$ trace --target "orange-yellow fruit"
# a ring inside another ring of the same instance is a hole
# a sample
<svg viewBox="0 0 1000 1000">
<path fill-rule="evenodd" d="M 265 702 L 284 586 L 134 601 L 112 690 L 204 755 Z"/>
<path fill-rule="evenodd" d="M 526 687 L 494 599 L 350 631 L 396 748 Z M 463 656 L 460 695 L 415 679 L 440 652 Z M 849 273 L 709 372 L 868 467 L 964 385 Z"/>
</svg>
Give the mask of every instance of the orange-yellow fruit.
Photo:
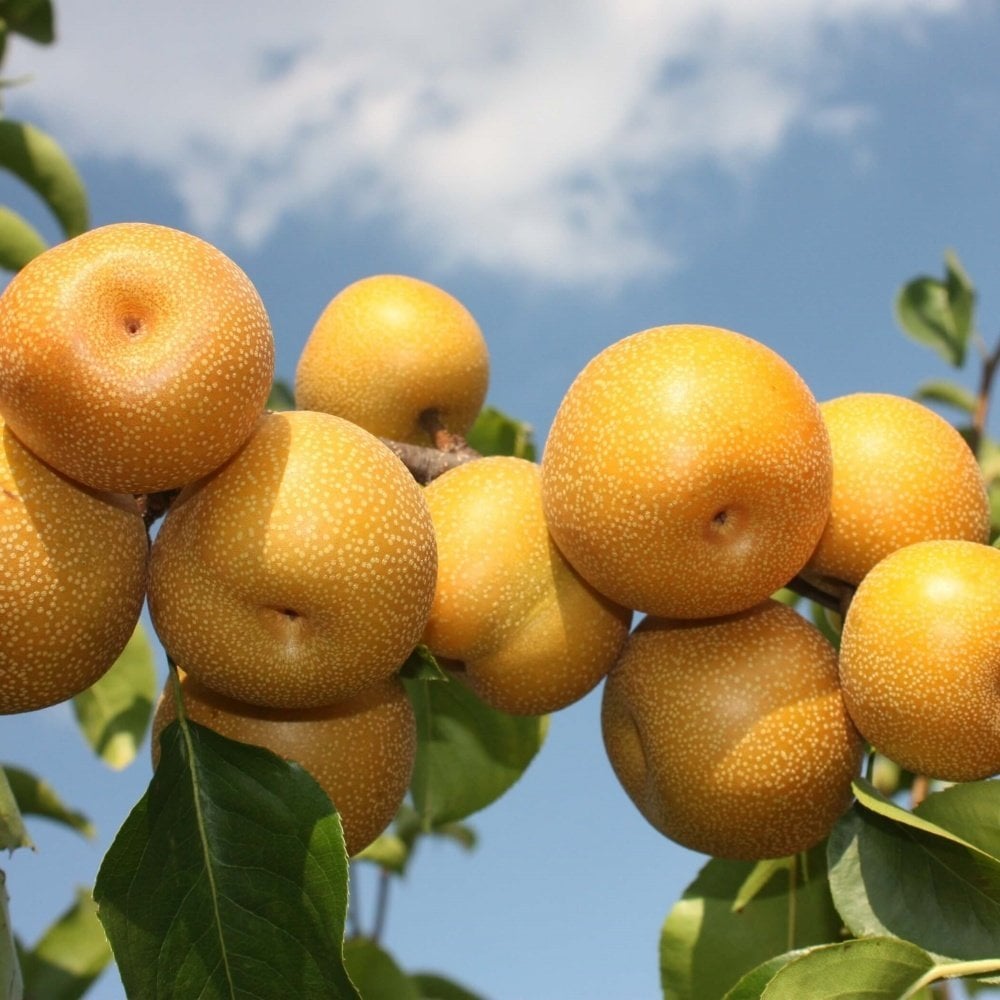
<svg viewBox="0 0 1000 1000">
<path fill-rule="evenodd" d="M 652 826 L 683 846 L 719 857 L 747 860 L 786 856 L 808 848 L 822 840 L 851 801 L 851 782 L 860 767 L 863 744 L 845 709 L 838 680 L 836 653 L 818 631 L 790 608 L 771 600 L 730 618 L 702 621 L 666 621 L 648 618 L 631 634 L 621 658 L 606 680 L 602 709 L 602 727 L 609 760 L 628 795 Z"/>
<path fill-rule="evenodd" d="M 662 617 L 707 617 L 731 613 L 757 604 L 795 576 L 814 549 L 828 515 L 832 462 L 826 431 L 813 395 L 791 366 L 769 348 L 738 333 L 707 326 L 666 326 L 639 332 L 607 348 L 585 367 L 562 400 L 549 435 L 542 464 L 543 499 L 550 530 L 566 557 L 593 586 L 619 604 Z"/>
<path fill-rule="evenodd" d="M 336 705 L 313 709 L 292 710 L 270 709 L 243 704 L 202 686 L 183 671 L 179 671 L 185 717 L 230 739 L 263 747 L 285 759 L 295 761 L 308 771 L 335 804 L 340 815 L 348 854 L 354 856 L 375 840 L 394 818 L 408 788 L 416 751 L 416 728 L 413 710 L 400 680 L 391 677 Z M 153 724 L 152 747 L 154 766 L 158 763 L 160 734 L 177 716 L 172 682 L 168 681 L 157 706 Z"/>
<path fill-rule="evenodd" d="M 1000 771 L 1000 551 L 990 546 L 958 540 L 930 540 L 896 550 L 869 572 L 853 597 L 845 620 L 841 649 L 841 673 L 847 707 L 859 729 L 878 750 L 911 772 L 948 781 L 979 780 Z"/>
<path fill-rule="evenodd" d="M 457 467 L 436 479 L 424 490 L 438 543 L 438 575 L 435 596 L 423 641 L 434 654 L 464 664 L 466 681 L 485 703 L 512 714 L 543 714 L 564 708 L 590 692 L 609 671 L 626 637 L 632 614 L 595 592 L 564 559 L 549 535 L 542 509 L 538 466 L 519 458 L 491 456 Z"/>
<path fill-rule="evenodd" d="M 399 441 L 427 445 L 431 440 L 421 421 L 421 414 L 433 411 L 449 431 L 465 435 L 481 409 L 488 387 L 489 363 L 487 347 L 475 319 L 459 301 L 435 285 L 402 275 L 377 275 L 357 281 L 338 293 L 326 307 L 308 338 L 297 367 L 295 389 L 297 406 L 338 415 L 359 425 L 375 435 Z"/>
<path fill-rule="evenodd" d="M 145 527 L 133 497 L 99 494 L 65 478 L 33 456 L 0 421 L 0 713 L 25 712 L 69 699 L 98 680 L 115 661 L 135 628 L 144 598 L 148 548 Z"/>
<path fill-rule="evenodd" d="M 988 498 L 979 465 L 964 439 L 945 419 L 923 405 L 904 397 L 878 393 L 858 393 L 827 401 L 820 406 L 830 436 L 834 471 L 830 518 L 807 568 L 807 575 L 858 584 L 876 563 L 902 546 L 929 539 L 958 539 L 987 542 L 990 522 Z"/>
<path fill-rule="evenodd" d="M 328 414 L 294 411 L 264 416 L 246 446 L 223 468 L 182 493 L 166 515 L 154 543 L 150 569 L 149 604 L 155 628 L 168 653 L 207 686 L 241 701 L 276 707 L 313 707 L 338 702 L 393 674 L 419 641 L 433 597 L 437 558 L 432 523 L 420 488 L 390 449 L 358 426 Z"/>
<path fill-rule="evenodd" d="M 44 252 L 17 274 L 0 297 L 0 412 L 17 436 L 42 458 L 67 475 L 94 488 L 129 493 L 171 490 L 201 477 L 224 462 L 248 436 L 267 399 L 273 376 L 274 343 L 264 306 L 248 277 L 221 251 L 188 233 L 146 223 L 123 223 L 92 230 Z"/>
</svg>

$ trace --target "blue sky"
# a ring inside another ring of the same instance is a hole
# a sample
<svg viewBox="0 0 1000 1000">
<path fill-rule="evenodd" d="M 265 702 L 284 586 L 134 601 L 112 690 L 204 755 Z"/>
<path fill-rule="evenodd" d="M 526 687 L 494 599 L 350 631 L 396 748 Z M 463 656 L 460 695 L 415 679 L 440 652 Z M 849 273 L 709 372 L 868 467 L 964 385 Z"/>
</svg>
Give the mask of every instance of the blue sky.
<svg viewBox="0 0 1000 1000">
<path fill-rule="evenodd" d="M 1000 330 L 1000 281 L 996 255 L 1000 150 L 1000 10 L 984 0 L 763 0 L 484 3 L 254 4 L 58 3 L 59 42 L 48 50 L 15 41 L 5 71 L 34 79 L 5 95 L 5 114 L 40 123 L 58 137 L 80 166 L 92 198 L 93 224 L 140 218 L 186 228 L 216 243 L 249 272 L 269 309 L 278 345 L 278 375 L 289 379 L 312 324 L 330 296 L 356 277 L 392 270 L 436 281 L 463 301 L 479 319 L 493 354 L 492 403 L 533 423 L 541 442 L 571 378 L 601 348 L 636 330 L 669 322 L 713 322 L 754 336 L 785 355 L 822 399 L 864 389 L 909 393 L 920 380 L 943 373 L 935 357 L 897 332 L 890 305 L 898 284 L 919 272 L 940 273 L 944 248 L 955 247 L 980 290 L 982 331 L 991 342 Z M 658 995 L 657 942 L 663 917 L 705 859 L 668 843 L 639 817 L 615 782 L 600 745 L 598 694 L 554 717 L 548 743 L 519 786 L 474 820 L 482 845 L 470 856 L 447 844 L 428 848 L 393 897 L 385 943 L 405 968 L 438 968 L 492 998 L 638 1000 Z M 64 707 L 2 721 L 0 755 L 48 776 L 67 800 L 91 811 L 101 833 L 94 845 L 36 823 L 37 854 L 5 859 L 15 923 L 29 940 L 69 902 L 72 885 L 92 882 L 100 856 L 150 775 L 144 758 L 120 776 L 89 759 Z M 112 979 L 92 994 L 98 1000 L 121 996 Z M 371 912 L 371 879 L 355 887 Z M 0 183 L 0 201 L 18 198 L 12 186 Z"/>
</svg>

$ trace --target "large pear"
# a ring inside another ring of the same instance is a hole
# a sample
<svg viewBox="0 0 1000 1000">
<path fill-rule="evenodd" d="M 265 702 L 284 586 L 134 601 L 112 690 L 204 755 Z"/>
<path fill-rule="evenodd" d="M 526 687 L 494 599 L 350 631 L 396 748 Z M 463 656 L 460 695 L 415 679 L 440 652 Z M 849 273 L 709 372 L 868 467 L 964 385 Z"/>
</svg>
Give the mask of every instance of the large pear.
<svg viewBox="0 0 1000 1000">
<path fill-rule="evenodd" d="M 274 707 L 311 707 L 338 702 L 395 673 L 419 640 L 432 602 L 436 573 L 436 549 L 432 524 L 421 489 L 398 458 L 371 434 L 339 417 L 305 410 L 265 415 L 246 446 L 220 470 L 181 494 L 166 516 L 154 544 L 150 573 L 149 602 L 154 625 L 168 653 L 204 685 L 243 702 Z"/>
</svg>

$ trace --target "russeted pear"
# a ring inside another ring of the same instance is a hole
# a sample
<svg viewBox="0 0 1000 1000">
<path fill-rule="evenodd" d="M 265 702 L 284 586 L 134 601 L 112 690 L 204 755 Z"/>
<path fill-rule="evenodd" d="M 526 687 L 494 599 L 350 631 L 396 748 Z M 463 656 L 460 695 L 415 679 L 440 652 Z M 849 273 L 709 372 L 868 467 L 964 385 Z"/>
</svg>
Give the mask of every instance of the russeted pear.
<svg viewBox="0 0 1000 1000">
<path fill-rule="evenodd" d="M 145 591 L 148 550 L 146 530 L 134 497 L 99 493 L 69 480 L 35 457 L 0 420 L 0 713 L 26 712 L 67 700 L 97 681 L 116 660 L 136 627 Z"/>
<path fill-rule="evenodd" d="M 565 560 L 549 534 L 542 510 L 538 465 L 519 458 L 498 456 L 479 459 L 450 470 L 432 482 L 425 490 L 438 544 L 438 576 L 434 600 L 422 640 L 435 655 L 463 664 L 463 677 L 482 699 L 497 709 L 516 714 L 542 714 L 562 709 L 591 691 L 610 669 L 626 636 L 632 614 L 596 592 Z"/>
<path fill-rule="evenodd" d="M 226 466 L 185 490 L 171 506 L 157 533 L 150 566 L 149 604 L 154 626 L 167 652 L 203 684 L 238 700 L 271 707 L 318 707 L 340 701 L 395 673 L 420 639 L 431 606 L 436 574 L 436 551 L 433 528 L 422 491 L 400 460 L 374 436 L 345 420 L 322 412 L 273 412 L 262 418 L 247 444 Z"/>
<path fill-rule="evenodd" d="M 388 826 L 398 809 L 408 788 L 416 750 L 416 728 L 413 710 L 400 680 L 394 677 L 377 683 L 349 699 L 331 706 L 309 709 L 271 709 L 243 704 L 212 691 L 179 669 L 180 688 L 186 717 L 228 738 L 263 747 L 288 760 L 295 761 L 308 771 L 333 801 L 341 817 L 348 854 L 353 856 L 365 848 Z M 159 760 L 159 734 L 178 716 L 172 682 L 168 679 L 154 715 L 152 741 L 154 767 Z"/>
<path fill-rule="evenodd" d="M 433 284 L 405 275 L 382 274 L 364 278 L 343 289 L 329 302 L 311 332 L 298 362 L 295 384 L 297 406 L 330 413 L 349 419 L 376 435 L 403 442 L 427 445 L 432 443 L 425 417 L 430 416 L 454 434 L 465 435 L 483 405 L 489 381 L 489 355 L 481 330 L 470 312 L 453 296 Z"/>
<path fill-rule="evenodd" d="M 814 549 L 828 517 L 832 471 L 829 441 L 815 398 L 795 370 L 769 347 L 739 333 L 708 326 L 677 325 L 653 328 L 627 337 L 602 351 L 578 375 L 561 402 L 546 443 L 542 464 L 543 503 L 549 527 L 562 552 L 588 582 L 615 602 L 659 617 L 698 618 L 729 614 L 757 604 L 797 575 Z"/>
<path fill-rule="evenodd" d="M 91 230 L 43 252 L 15 275 L 0 297 L 0 415 L 33 452 L 68 476 L 97 489 L 136 494 L 173 490 L 201 477 L 226 461 L 249 436 L 269 396 L 274 370 L 274 339 L 264 305 L 247 275 L 219 249 L 188 233 L 148 223 L 118 223 Z"/>
<path fill-rule="evenodd" d="M 807 849 L 822 840 L 851 801 L 851 784 L 859 769 L 864 745 L 845 708 L 838 676 L 836 652 L 818 630 L 792 609 L 772 600 L 725 618 L 686 621 L 645 618 L 631 635 L 605 683 L 602 706 L 602 729 L 609 759 L 628 796 L 648 821 L 664 835 L 691 849 L 722 858 L 754 860 L 787 856 Z"/>
</svg>

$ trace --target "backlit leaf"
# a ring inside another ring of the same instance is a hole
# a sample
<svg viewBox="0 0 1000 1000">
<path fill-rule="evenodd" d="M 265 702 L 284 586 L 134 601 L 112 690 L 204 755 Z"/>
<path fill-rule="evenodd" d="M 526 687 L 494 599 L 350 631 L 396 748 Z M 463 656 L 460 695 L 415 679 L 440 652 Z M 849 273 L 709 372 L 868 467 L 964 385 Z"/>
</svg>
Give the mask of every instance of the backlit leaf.
<svg viewBox="0 0 1000 1000">
<path fill-rule="evenodd" d="M 711 859 L 668 914 L 662 930 L 660 946 L 660 973 L 664 1000 L 719 1000 L 743 975 L 768 960 L 793 948 L 839 940 L 843 923 L 834 909 L 826 879 L 822 847 L 809 852 L 805 879 L 801 873 L 796 880 L 795 903 L 791 907 L 788 872 L 774 874 L 737 913 L 732 905 L 757 867 L 754 863 Z"/>
<path fill-rule="evenodd" d="M 97 914 L 95 905 L 88 890 L 79 890 L 75 901 L 45 932 L 33 949 L 22 953 L 22 969 L 25 991 L 28 997 L 44 998 L 48 1000 L 79 1000 L 112 960 L 111 950 Z"/>
<path fill-rule="evenodd" d="M 18 271 L 31 260 L 47 248 L 47 244 L 37 230 L 20 215 L 5 206 L 0 206 L 0 268 L 10 271 Z"/>
<path fill-rule="evenodd" d="M 158 687 L 153 649 L 145 630 L 140 622 L 116 663 L 101 679 L 73 699 L 73 707 L 80 728 L 89 744 L 109 767 L 120 770 L 132 762 L 148 730 Z"/>
<path fill-rule="evenodd" d="M 31 847 L 32 843 L 25 827 L 15 791 L 9 778 L 9 768 L 0 765 L 0 849 L 10 851 L 20 847 Z"/>
<path fill-rule="evenodd" d="M 518 717 L 499 712 L 487 706 L 460 681 L 454 680 L 404 680 L 414 707 L 417 721 L 418 745 L 411 787 L 412 799 L 424 829 L 432 829 L 448 822 L 462 819 L 492 803 L 518 780 L 539 750 L 547 730 L 547 717 Z"/>
<path fill-rule="evenodd" d="M 5 764 L 4 769 L 18 806 L 22 815 L 36 815 L 69 827 L 89 838 L 95 836 L 95 830 L 91 822 L 84 814 L 65 805 L 53 787 L 46 781 L 25 770 Z"/>
<path fill-rule="evenodd" d="M 23 983 L 14 936 L 10 920 L 8 903 L 9 899 L 6 890 L 6 881 L 4 873 L 0 869 L 0 996 L 7 1000 L 23 1000 Z"/>
<path fill-rule="evenodd" d="M 352 981 L 364 1000 L 421 1000 L 421 995 L 417 987 L 389 954 L 372 940 L 365 938 L 357 938 L 344 943 L 344 959 Z"/>
<path fill-rule="evenodd" d="M 78 235 L 88 228 L 89 214 L 86 190 L 76 169 L 55 140 L 36 126 L 26 123 L 0 119 L 0 166 L 12 172 L 35 191 L 45 202 L 59 223 L 67 239 Z"/>
<path fill-rule="evenodd" d="M 507 455 L 534 461 L 536 454 L 533 429 L 530 425 L 509 416 L 495 408 L 487 406 L 481 411 L 466 438 L 469 445 L 483 455 Z"/>
</svg>

